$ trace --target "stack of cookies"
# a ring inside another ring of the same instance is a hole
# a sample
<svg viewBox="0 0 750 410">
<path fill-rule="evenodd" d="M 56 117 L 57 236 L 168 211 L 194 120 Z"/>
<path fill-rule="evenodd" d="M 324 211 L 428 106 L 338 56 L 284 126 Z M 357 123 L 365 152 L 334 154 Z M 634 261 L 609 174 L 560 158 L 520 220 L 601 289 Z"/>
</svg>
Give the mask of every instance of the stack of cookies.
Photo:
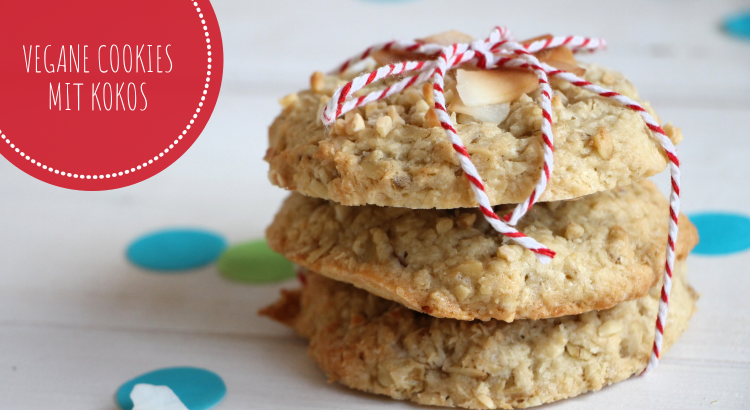
<svg viewBox="0 0 750 410">
<path fill-rule="evenodd" d="M 310 354 L 330 378 L 352 388 L 424 404 L 476 408 L 528 407 L 592 391 L 642 372 L 651 354 L 665 255 L 669 209 L 666 199 L 647 178 L 666 169 L 667 158 L 637 113 L 563 81 L 551 79 L 555 168 L 545 192 L 516 228 L 557 253 L 550 264 L 541 264 L 533 254 L 495 231 L 482 216 L 453 149 L 432 109 L 431 88 L 414 87 L 351 111 L 329 128 L 321 123 L 320 114 L 333 93 L 347 79 L 315 73 L 308 90 L 282 98 L 283 111 L 270 128 L 268 155 L 271 182 L 292 192 L 266 233 L 270 247 L 301 267 L 302 289 L 282 292 L 282 299 L 260 313 L 291 326 L 310 341 Z M 445 75 L 445 94 L 451 119 L 480 174 L 495 212 L 502 217 L 532 192 L 543 161 L 539 131 L 542 117 L 534 73 L 492 69 L 491 79 L 455 68 Z M 698 297 L 686 281 L 685 258 L 697 242 L 697 230 L 680 214 L 673 285 L 663 351 L 667 350 L 686 328 Z M 580 65 L 565 48 L 548 62 L 577 72 L 586 80 L 638 100 L 636 89 L 619 73 L 592 64 Z M 374 66 L 405 57 L 395 53 L 378 53 L 369 62 Z M 674 144 L 681 140 L 680 130 L 667 124 L 664 128 Z M 498 90 L 497 83 L 505 87 L 501 96 L 486 102 L 487 90 Z M 646 102 L 641 104 L 657 119 Z"/>
</svg>

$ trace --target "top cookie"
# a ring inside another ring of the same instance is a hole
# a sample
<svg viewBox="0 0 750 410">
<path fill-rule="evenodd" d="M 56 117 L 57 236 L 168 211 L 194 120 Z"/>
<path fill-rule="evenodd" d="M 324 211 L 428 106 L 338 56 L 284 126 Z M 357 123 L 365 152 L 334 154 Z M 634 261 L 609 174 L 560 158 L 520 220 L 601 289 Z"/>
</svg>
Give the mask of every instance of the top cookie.
<svg viewBox="0 0 750 410">
<path fill-rule="evenodd" d="M 333 91 L 345 80 L 317 74 L 311 80 L 311 89 L 285 97 L 281 103 L 286 107 L 270 127 L 269 146 L 265 159 L 270 165 L 269 178 L 275 185 L 307 195 L 331 200 L 346 205 L 375 205 L 414 208 L 456 208 L 477 206 L 468 180 L 462 172 L 455 152 L 444 131 L 430 114 L 429 95 L 419 87 L 411 87 L 380 101 L 355 109 L 326 130 L 318 117 Z M 552 78 L 553 100 L 554 168 L 552 177 L 540 201 L 552 201 L 573 198 L 629 184 L 660 172 L 666 168 L 666 157 L 637 113 L 559 79 Z M 461 99 L 482 100 L 482 95 L 473 95 L 462 86 L 477 81 L 471 71 L 451 70 L 446 77 L 446 100 L 460 136 L 485 183 L 486 191 L 492 204 L 521 203 L 533 190 L 543 162 L 540 129 L 542 114 L 536 103 L 536 86 L 512 91 L 520 94 L 507 103 L 468 107 Z M 621 74 L 595 65 L 586 65 L 583 78 L 638 101 L 637 91 Z M 675 144 L 681 137 L 679 130 L 667 124 L 664 128 Z M 508 71 L 514 85 L 519 72 Z M 642 105 L 656 117 L 647 103 Z M 368 85 L 367 92 L 378 88 Z M 387 81 L 378 85 L 386 88 Z"/>
</svg>

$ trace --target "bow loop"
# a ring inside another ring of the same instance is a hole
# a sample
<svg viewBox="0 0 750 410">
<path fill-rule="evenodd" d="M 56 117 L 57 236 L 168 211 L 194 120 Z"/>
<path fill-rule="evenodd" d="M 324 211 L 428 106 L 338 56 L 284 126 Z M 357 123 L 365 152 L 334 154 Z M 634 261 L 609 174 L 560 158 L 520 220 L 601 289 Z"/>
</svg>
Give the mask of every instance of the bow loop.
<svg viewBox="0 0 750 410">
<path fill-rule="evenodd" d="M 471 43 L 471 48 L 477 55 L 478 60 L 476 66 L 481 69 L 485 69 L 489 67 L 494 66 L 495 62 L 495 56 L 490 47 L 490 43 L 498 41 L 497 40 L 493 41 L 493 35 L 499 39 L 499 33 L 495 30 L 493 30 L 493 33 L 488 40 L 476 40 Z"/>
</svg>

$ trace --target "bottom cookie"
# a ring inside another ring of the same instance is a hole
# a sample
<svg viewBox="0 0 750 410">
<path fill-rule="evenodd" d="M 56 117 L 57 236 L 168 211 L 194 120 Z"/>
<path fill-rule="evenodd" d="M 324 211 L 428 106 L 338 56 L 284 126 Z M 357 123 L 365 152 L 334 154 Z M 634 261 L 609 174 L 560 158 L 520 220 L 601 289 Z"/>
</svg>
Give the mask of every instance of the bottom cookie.
<svg viewBox="0 0 750 410">
<path fill-rule="evenodd" d="M 660 287 L 656 286 L 644 297 L 619 304 L 606 310 L 542 320 L 519 320 L 511 323 L 495 320 L 485 322 L 435 318 L 409 309 L 344 283 L 334 281 L 313 273 L 307 273 L 304 287 L 297 291 L 282 291 L 282 299 L 259 313 L 291 326 L 301 335 L 311 340 L 309 352 L 330 378 L 352 388 L 428 405 L 486 408 L 530 407 L 596 390 L 639 373 L 645 368 L 651 351 Z M 687 327 L 698 296 L 686 281 L 686 263 L 676 264 L 663 349 L 665 353 Z"/>
</svg>

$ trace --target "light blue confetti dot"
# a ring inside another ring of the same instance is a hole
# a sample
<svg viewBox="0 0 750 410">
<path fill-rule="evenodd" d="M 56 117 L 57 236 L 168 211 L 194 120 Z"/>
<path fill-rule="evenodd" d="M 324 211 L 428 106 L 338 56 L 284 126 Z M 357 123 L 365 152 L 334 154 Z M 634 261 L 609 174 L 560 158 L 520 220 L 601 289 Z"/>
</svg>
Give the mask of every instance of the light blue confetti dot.
<svg viewBox="0 0 750 410">
<path fill-rule="evenodd" d="M 141 375 L 123 384 L 116 393 L 116 399 L 119 406 L 124 410 L 132 410 L 134 405 L 130 398 L 130 394 L 136 384 L 142 383 L 161 386 L 168 386 L 189 410 L 204 410 L 212 407 L 219 403 L 226 393 L 226 387 L 222 379 L 216 374 L 207 370 L 191 367 L 175 367 L 161 369 Z"/>
<path fill-rule="evenodd" d="M 725 212 L 703 212 L 689 215 L 690 220 L 694 223 L 698 230 L 700 241 L 693 251 L 695 254 L 715 256 L 731 254 L 743 251 L 750 248 L 750 217 L 740 214 Z"/>
<path fill-rule="evenodd" d="M 732 35 L 746 39 L 750 39 L 750 10 L 734 14 L 728 17 L 724 21 L 724 27 L 727 32 Z"/>
<path fill-rule="evenodd" d="M 135 240 L 127 249 L 127 258 L 135 265 L 148 269 L 158 271 L 179 271 L 192 269 L 207 265 L 215 261 L 227 246 L 226 240 L 219 235 L 208 231 L 197 229 L 168 229 L 147 234 Z"/>
</svg>

